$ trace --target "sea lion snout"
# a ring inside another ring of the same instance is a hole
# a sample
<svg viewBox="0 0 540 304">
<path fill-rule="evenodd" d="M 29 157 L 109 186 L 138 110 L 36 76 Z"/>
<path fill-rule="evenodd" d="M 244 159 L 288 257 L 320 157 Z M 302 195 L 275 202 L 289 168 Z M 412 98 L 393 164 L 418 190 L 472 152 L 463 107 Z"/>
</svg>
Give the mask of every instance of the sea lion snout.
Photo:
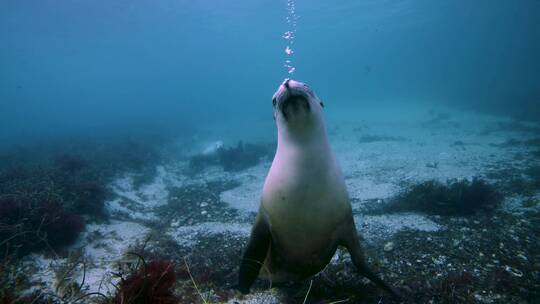
<svg viewBox="0 0 540 304">
<path fill-rule="evenodd" d="M 287 78 L 282 82 L 279 89 L 278 88 L 278 93 L 282 86 L 285 90 L 293 89 L 304 88 L 307 86 L 304 83 L 294 80 Z"/>
<path fill-rule="evenodd" d="M 311 100 L 313 96 L 308 87 L 304 83 L 290 79 L 285 79 L 280 85 L 273 97 L 272 100 L 273 105 L 276 111 L 280 112 L 285 120 L 289 120 L 291 117 L 309 114 L 311 110 Z"/>
<path fill-rule="evenodd" d="M 283 85 L 287 90 L 289 87 L 290 78 L 289 80 L 288 78 L 284 80 Z"/>
</svg>

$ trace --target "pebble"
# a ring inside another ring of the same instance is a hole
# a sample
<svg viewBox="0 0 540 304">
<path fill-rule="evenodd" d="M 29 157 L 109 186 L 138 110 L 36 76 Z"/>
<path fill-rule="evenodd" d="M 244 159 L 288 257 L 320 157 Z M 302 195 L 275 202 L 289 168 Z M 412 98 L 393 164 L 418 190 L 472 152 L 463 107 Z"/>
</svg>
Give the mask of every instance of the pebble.
<svg viewBox="0 0 540 304">
<path fill-rule="evenodd" d="M 521 277 L 523 276 L 523 272 L 515 268 L 511 267 L 507 265 L 505 265 L 505 270 L 509 273 L 517 277 Z"/>
<path fill-rule="evenodd" d="M 394 248 L 394 244 L 393 242 L 389 242 L 385 244 L 384 247 L 384 251 L 389 252 L 393 250 Z"/>
<path fill-rule="evenodd" d="M 202 210 L 204 211 L 201 211 L 201 215 L 206 215 L 208 212 L 206 210 Z"/>
<path fill-rule="evenodd" d="M 527 258 L 527 257 L 520 253 L 520 254 L 517 255 L 517 256 L 525 261 L 529 260 Z"/>
</svg>

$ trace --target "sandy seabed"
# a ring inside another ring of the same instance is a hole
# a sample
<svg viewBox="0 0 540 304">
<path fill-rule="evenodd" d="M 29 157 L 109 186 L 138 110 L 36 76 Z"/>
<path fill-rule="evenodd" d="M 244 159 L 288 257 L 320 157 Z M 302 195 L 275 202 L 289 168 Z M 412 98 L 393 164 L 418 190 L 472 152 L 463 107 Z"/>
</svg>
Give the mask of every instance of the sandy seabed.
<svg viewBox="0 0 540 304">
<path fill-rule="evenodd" d="M 364 212 L 369 207 L 392 198 L 409 185 L 433 179 L 441 181 L 478 177 L 495 182 L 492 173 L 502 168 L 524 168 L 531 163 L 531 159 L 516 157 L 530 152 L 529 146 L 504 146 L 510 139 L 525 140 L 535 136 L 528 131 L 499 129 L 507 120 L 484 115 L 445 110 L 431 113 L 425 111 L 413 112 L 396 119 L 383 118 L 345 119 L 330 115 L 328 130 L 332 146 L 345 175 L 358 230 L 363 237 L 370 261 L 378 261 L 378 268 L 385 278 L 423 301 L 430 298 L 418 295 L 418 291 L 410 290 L 428 278 L 445 278 L 464 271 L 471 273 L 471 280 L 481 280 L 493 270 L 500 270 L 502 278 L 513 282 L 527 276 L 538 279 L 539 252 L 526 252 L 528 244 L 504 251 L 532 265 L 527 275 L 518 265 L 509 265 L 514 257 L 500 256 L 492 251 L 523 242 L 523 233 L 536 228 L 529 214 L 531 210 L 522 206 L 523 197 L 507 196 L 501 209 L 494 217 L 470 218 L 428 216 L 417 213 L 385 214 L 374 215 Z M 188 161 L 176 161 L 160 164 L 152 181 L 136 188 L 131 172 L 123 173 L 109 186 L 115 196 L 105 204 L 111 216 L 110 222 L 89 225 L 71 250 L 79 252 L 86 262 L 85 271 L 79 266 L 72 278 L 80 283 L 84 279 L 84 289 L 88 292 L 112 293 L 117 279 L 111 274 L 129 251 L 140 247 L 146 241 L 155 253 L 160 250 L 159 243 L 151 238 L 166 239 L 179 249 L 170 258 L 187 257 L 196 278 L 202 278 L 197 272 L 214 271 L 218 274 L 199 284 L 210 302 L 275 303 L 302 301 L 308 284 L 293 291 L 267 288 L 264 282 L 256 285 L 251 296 L 240 299 L 224 291 L 223 282 L 233 283 L 241 251 L 247 240 L 254 215 L 258 208 L 260 192 L 272 159 L 262 159 L 258 165 L 238 172 L 225 172 L 219 167 L 209 167 L 195 176 L 188 174 Z M 470 291 L 457 290 L 457 302 L 484 303 L 528 303 L 524 299 L 494 285 L 468 283 Z M 54 266 L 66 262 L 69 258 L 52 258 L 34 254 L 28 258 L 28 264 L 34 267 L 34 288 L 55 292 L 58 279 Z M 330 280 L 337 284 L 354 275 L 348 256 L 339 251 L 326 271 L 314 279 L 320 290 L 328 289 L 323 280 Z M 378 300 L 393 301 L 359 279 L 369 298 L 359 301 L 348 289 L 334 293 L 313 292 L 311 302 L 348 299 L 352 302 Z M 497 227 L 505 230 L 514 229 L 514 241 L 510 233 L 508 243 L 499 235 L 491 235 Z M 433 303 L 445 303 L 441 297 L 432 295 Z M 474 248 L 471 242 L 494 248 Z M 213 258 L 219 258 L 222 264 L 212 265 Z M 477 263 L 471 260 L 472 256 L 482 258 Z M 439 286 L 439 292 L 447 292 L 444 286 Z M 211 265 L 200 265 L 205 258 Z M 533 286 L 515 286 L 515 288 L 533 288 Z M 463 287 L 455 282 L 456 290 Z"/>
</svg>

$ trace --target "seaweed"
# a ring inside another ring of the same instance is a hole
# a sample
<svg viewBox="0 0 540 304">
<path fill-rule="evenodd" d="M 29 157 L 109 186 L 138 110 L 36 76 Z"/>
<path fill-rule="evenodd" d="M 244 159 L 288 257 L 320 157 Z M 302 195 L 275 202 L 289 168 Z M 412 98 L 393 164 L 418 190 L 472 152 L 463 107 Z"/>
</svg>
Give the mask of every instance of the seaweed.
<svg viewBox="0 0 540 304">
<path fill-rule="evenodd" d="M 538 125 L 534 124 L 526 123 L 513 120 L 515 121 L 505 122 L 500 122 L 496 125 L 494 129 L 490 130 L 487 130 L 483 133 L 488 134 L 495 132 L 514 132 L 527 133 L 538 134 L 539 131 L 540 133 L 540 128 Z"/>
<path fill-rule="evenodd" d="M 446 126 L 457 128 L 460 126 L 459 123 L 451 121 L 452 117 L 449 113 L 442 112 L 438 113 L 434 111 L 430 111 L 430 119 L 421 123 L 422 126 L 428 128 L 440 128 Z"/>
<path fill-rule="evenodd" d="M 72 181 L 68 180 L 63 180 L 64 184 L 58 184 L 61 188 L 62 196 L 67 202 L 65 207 L 74 212 L 91 216 L 96 219 L 106 218 L 107 216 L 104 203 L 107 193 L 105 183 L 101 181 L 86 179 Z"/>
<path fill-rule="evenodd" d="M 199 154 L 191 157 L 189 161 L 189 168 L 192 173 L 197 173 L 202 171 L 207 167 L 214 166 L 219 164 L 219 161 L 217 157 L 213 155 Z"/>
<path fill-rule="evenodd" d="M 225 171 L 238 171 L 257 165 L 259 161 L 259 158 L 263 156 L 266 152 L 266 150 L 260 146 L 251 144 L 244 145 L 242 141 L 240 141 L 235 148 L 227 148 L 223 147 L 218 150 L 218 155 L 219 163 Z"/>
<path fill-rule="evenodd" d="M 117 287 L 117 292 L 112 303 L 124 304 L 122 303 L 141 304 L 173 304 L 178 303 L 178 299 L 173 290 L 176 280 L 176 275 L 174 269 L 174 264 L 168 261 L 164 261 L 160 260 L 151 262 L 147 264 L 143 260 L 141 266 L 135 271 L 125 278 L 121 278 L 121 281 Z"/>
<path fill-rule="evenodd" d="M 537 206 L 540 205 L 540 200 L 535 198 L 529 197 L 530 198 L 526 198 L 523 202 L 523 207 L 528 208 L 532 208 Z"/>
<path fill-rule="evenodd" d="M 532 138 L 524 140 L 520 140 L 513 138 L 509 138 L 511 139 L 507 139 L 505 142 L 498 144 L 490 144 L 491 146 L 496 147 L 505 147 L 503 148 L 519 147 L 523 146 L 524 147 L 535 148 L 540 147 L 540 138 Z"/>
<path fill-rule="evenodd" d="M 66 172 L 70 174 L 73 174 L 83 169 L 85 165 L 85 161 L 78 155 L 67 154 L 63 154 L 54 161 L 57 168 L 62 171 Z"/>
<path fill-rule="evenodd" d="M 391 212 L 402 212 L 415 211 L 431 215 L 454 216 L 468 216 L 473 215 L 482 210 L 488 212 L 495 210 L 503 199 L 493 186 L 478 178 L 475 178 L 471 181 L 465 179 L 449 181 L 445 184 L 433 180 L 414 185 L 402 193 L 382 207 L 382 211 Z"/>
<path fill-rule="evenodd" d="M 517 147 L 521 145 L 522 145 L 522 141 L 513 138 L 509 138 L 511 139 L 508 139 L 502 143 L 498 144 L 493 144 L 495 143 L 490 144 L 490 146 L 497 147 L 502 147 L 506 148 L 511 147 Z"/>
<path fill-rule="evenodd" d="M 45 249 L 49 249 L 56 250 L 71 244 L 76 240 L 78 236 L 85 228 L 85 224 L 82 218 L 77 214 L 69 212 L 62 207 L 60 203 L 51 198 L 42 195 L 34 198 L 13 195 L 5 196 L 0 198 L 0 242 L 1 255 L 12 250 L 16 251 L 18 255 L 24 255 L 31 252 L 36 252 Z"/>
<path fill-rule="evenodd" d="M 385 136 L 367 135 L 359 137 L 359 142 L 362 143 L 368 143 L 379 142 L 398 141 L 403 141 L 406 139 L 402 137 Z"/>
<path fill-rule="evenodd" d="M 536 166 L 532 166 L 526 169 L 524 173 L 531 179 L 531 186 L 535 189 L 537 190 L 540 189 L 540 165 L 534 165 Z"/>
<path fill-rule="evenodd" d="M 232 172 L 240 171 L 248 168 L 257 165 L 262 157 L 270 156 L 273 150 L 269 145 L 249 144 L 250 143 L 244 144 L 243 141 L 239 141 L 236 147 L 226 148 L 228 147 L 221 147 L 217 149 L 215 153 L 209 154 L 200 154 L 192 156 L 189 162 L 189 166 L 192 173 L 197 173 L 203 171 L 206 167 L 215 166 L 221 166 L 225 171 Z"/>
</svg>

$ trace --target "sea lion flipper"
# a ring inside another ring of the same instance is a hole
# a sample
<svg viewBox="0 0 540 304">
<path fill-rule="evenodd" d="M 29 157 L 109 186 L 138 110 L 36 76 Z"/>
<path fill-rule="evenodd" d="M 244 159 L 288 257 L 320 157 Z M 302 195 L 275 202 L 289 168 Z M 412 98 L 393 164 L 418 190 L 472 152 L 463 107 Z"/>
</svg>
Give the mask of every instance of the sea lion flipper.
<svg viewBox="0 0 540 304">
<path fill-rule="evenodd" d="M 241 262 L 239 273 L 239 281 L 237 287 L 243 294 L 249 293 L 250 288 L 257 277 L 267 255 L 271 240 L 270 231 L 267 223 L 263 219 L 259 213 L 251 232 L 251 236 Z"/>
<path fill-rule="evenodd" d="M 355 231 L 352 233 L 348 233 L 348 237 L 343 241 L 343 245 L 347 248 L 350 254 L 353 263 L 357 269 L 359 273 L 389 293 L 399 300 L 403 300 L 403 298 L 398 291 L 393 288 L 381 279 L 366 263 L 365 256 L 357 235 L 356 229 L 352 228 Z"/>
</svg>

